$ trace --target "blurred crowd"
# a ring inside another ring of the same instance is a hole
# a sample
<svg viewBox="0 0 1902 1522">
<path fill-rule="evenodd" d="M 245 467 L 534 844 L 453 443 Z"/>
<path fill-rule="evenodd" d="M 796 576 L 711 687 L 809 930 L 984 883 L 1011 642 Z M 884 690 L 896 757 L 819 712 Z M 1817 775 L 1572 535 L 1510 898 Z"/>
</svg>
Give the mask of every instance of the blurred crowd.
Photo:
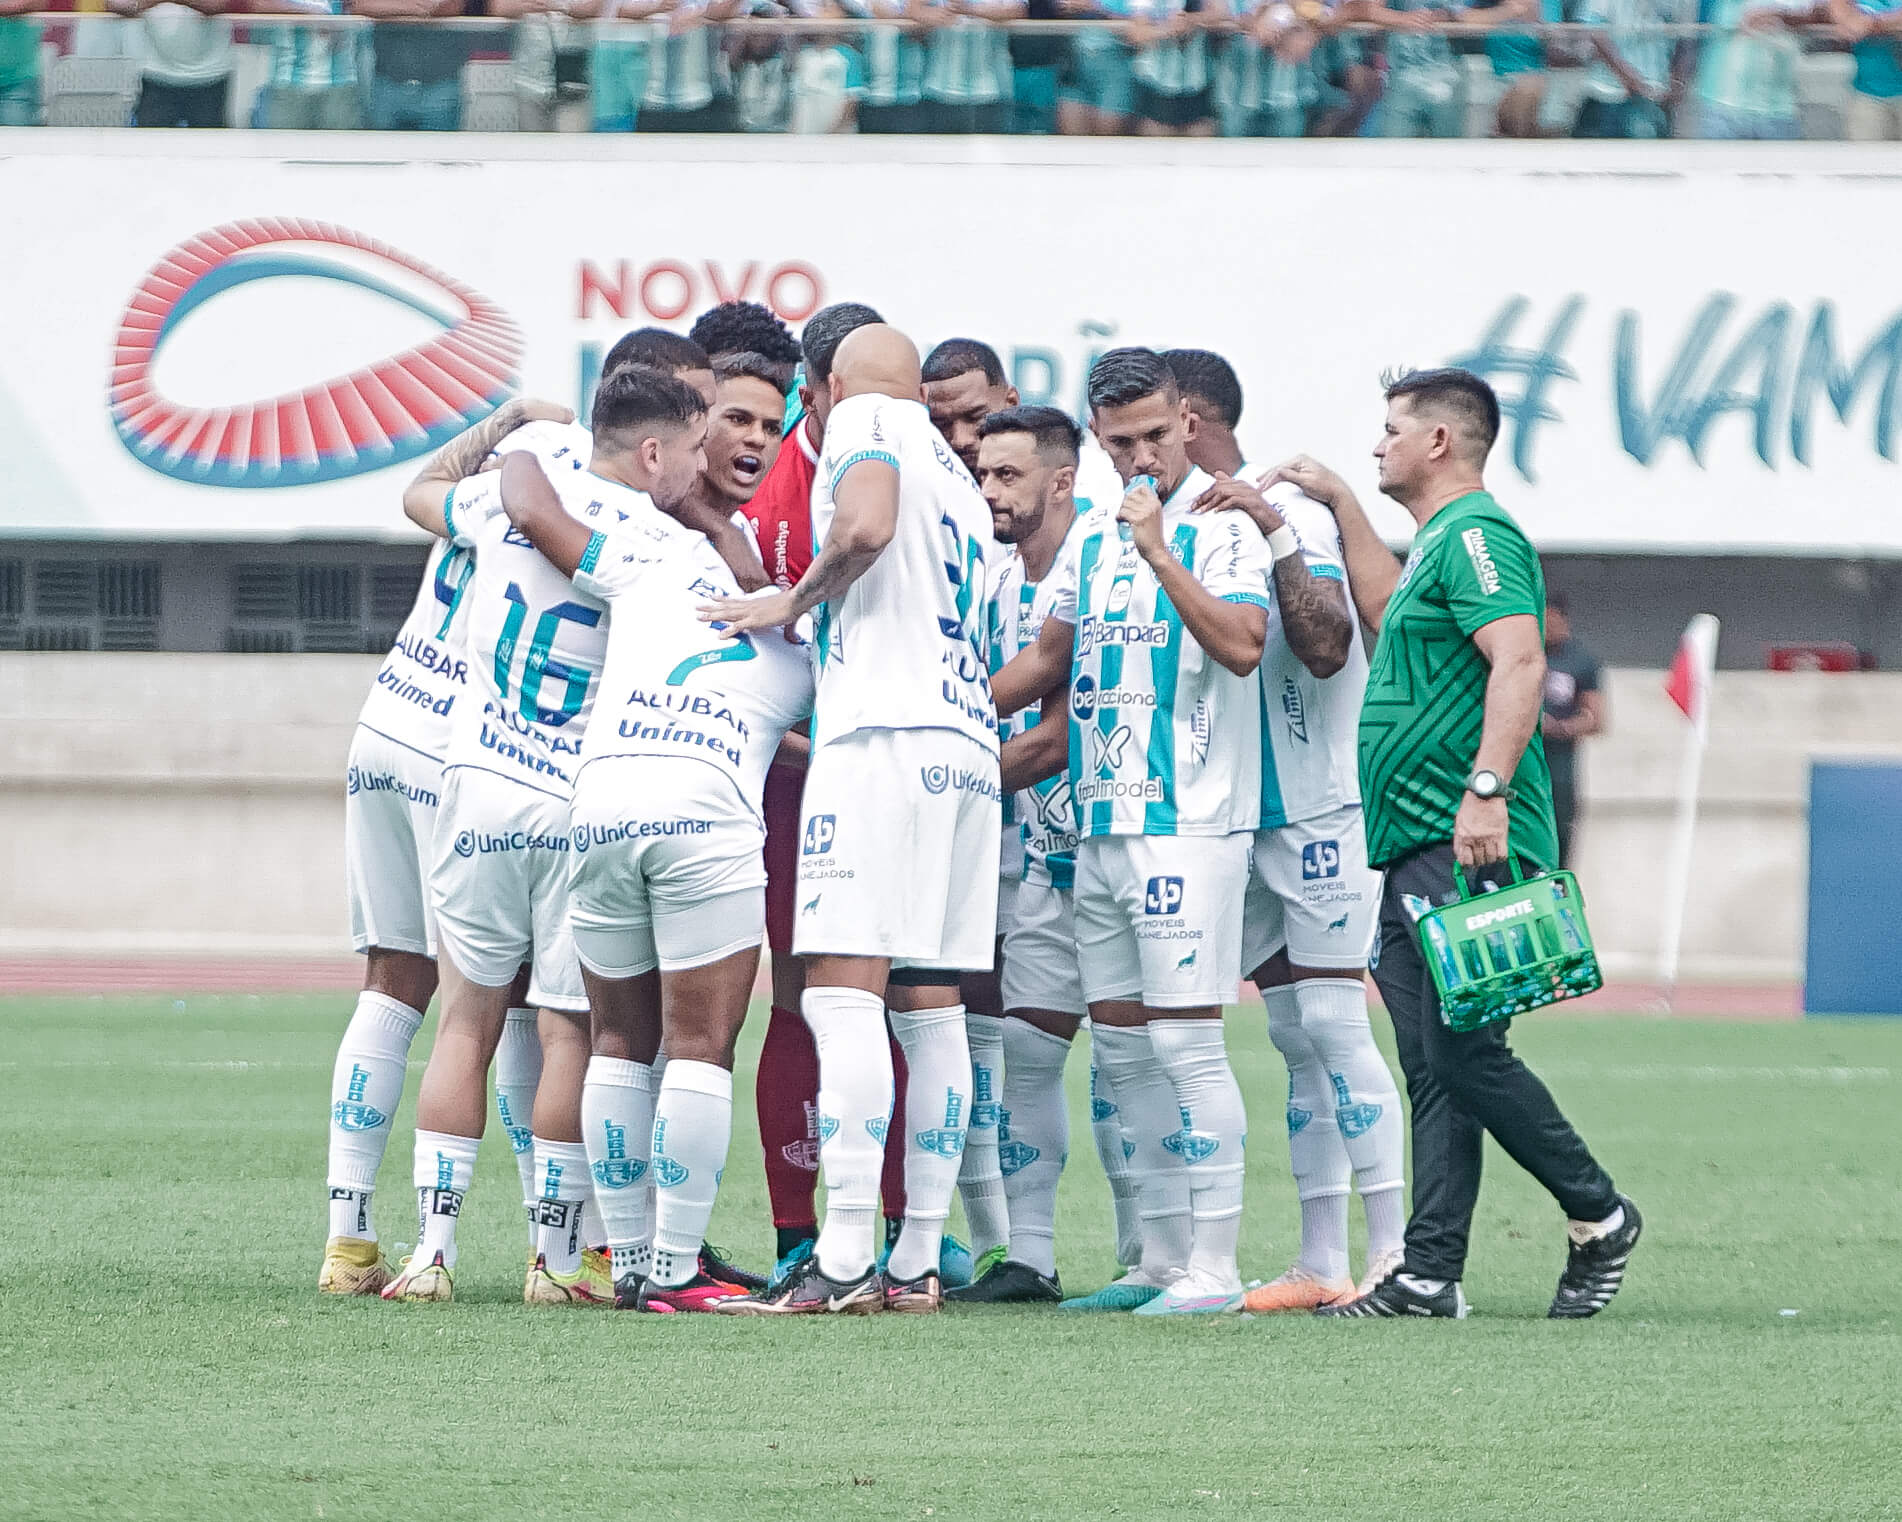
<svg viewBox="0 0 1902 1522">
<path fill-rule="evenodd" d="M 1902 0 L 1490 0 L 1462 7 L 1439 0 L 626 0 L 70 0 L 0 0 L 0 124 L 450 130 L 1112 134 L 1254 137 L 1300 136 L 1902 139 Z"/>
</svg>

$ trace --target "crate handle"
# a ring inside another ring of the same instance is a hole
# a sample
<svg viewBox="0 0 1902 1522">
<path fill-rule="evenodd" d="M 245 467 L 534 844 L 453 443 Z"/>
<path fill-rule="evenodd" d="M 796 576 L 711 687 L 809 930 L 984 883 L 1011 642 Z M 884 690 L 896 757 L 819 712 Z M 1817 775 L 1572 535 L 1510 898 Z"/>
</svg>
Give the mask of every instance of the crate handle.
<svg viewBox="0 0 1902 1522">
<path fill-rule="evenodd" d="M 1480 895 L 1475 890 L 1469 889 L 1464 876 L 1464 869 L 1456 860 L 1453 864 L 1454 885 L 1461 902 Z M 1524 881 L 1517 858 L 1509 851 L 1506 862 L 1511 873 L 1512 885 L 1518 885 Z"/>
</svg>

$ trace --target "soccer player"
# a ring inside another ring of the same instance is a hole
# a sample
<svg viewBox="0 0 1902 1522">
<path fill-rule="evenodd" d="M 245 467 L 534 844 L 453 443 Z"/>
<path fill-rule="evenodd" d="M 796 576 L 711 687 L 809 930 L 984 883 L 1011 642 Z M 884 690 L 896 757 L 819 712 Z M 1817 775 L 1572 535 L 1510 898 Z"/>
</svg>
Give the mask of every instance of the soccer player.
<svg viewBox="0 0 1902 1522">
<path fill-rule="evenodd" d="M 1072 895 L 1077 832 L 1068 774 L 1067 682 L 1045 699 L 1051 722 L 1033 705 L 1001 725 L 1001 770 L 1008 790 L 1016 773 L 1037 777 L 1035 784 L 1005 794 L 1005 870 L 1000 880 L 1001 986 L 996 995 L 1001 1018 L 970 1019 L 974 1095 L 972 1133 L 987 1092 L 980 1071 L 979 1032 L 994 1028 L 1002 1064 L 1001 1104 L 993 1117 L 1008 1218 L 1008 1250 L 970 1286 L 947 1293 L 950 1300 L 981 1303 L 1061 1301 L 1054 1251 L 1056 1190 L 1068 1148 L 1068 1113 L 1063 1091 L 1063 1067 L 1085 1009 L 1075 944 Z M 1050 407 L 1015 407 L 988 415 L 978 427 L 978 483 L 991 509 L 994 538 L 1004 547 L 990 603 L 990 663 L 995 671 L 1034 641 L 1049 610 L 1049 576 L 1078 517 L 1074 486 L 1081 430 L 1065 413 Z M 972 1210 L 967 1142 L 967 1173 L 961 1181 L 968 1216 Z M 1119 1127 L 1114 1158 L 1128 1183 Z M 975 980 L 965 980 L 969 1005 Z"/>
<path fill-rule="evenodd" d="M 1239 976 L 1242 903 L 1259 812 L 1260 740 L 1255 679 L 1268 624 L 1268 551 L 1255 524 L 1243 512 L 1190 513 L 1213 480 L 1189 461 L 1192 419 L 1167 362 L 1150 350 L 1123 347 L 1102 355 L 1088 379 L 1093 429 L 1129 488 L 1117 509 L 1099 506 L 1083 519 L 1056 571 L 1052 604 L 1037 641 L 996 678 L 997 710 L 1008 715 L 1070 674 L 1070 776 L 1079 825 L 1075 901 L 1078 953 L 1098 1057 L 1116 1092 L 1141 1197 L 1143 1252 L 1139 1267 L 1095 1295 L 1067 1303 L 1085 1309 L 1140 1309 L 1151 1315 L 1234 1309 L 1243 1294 L 1236 1257 L 1243 1188 L 1244 1110 L 1224 1044 L 1220 1013 Z"/>
<path fill-rule="evenodd" d="M 1190 457 L 1219 479 L 1196 505 L 1198 512 L 1238 507 L 1262 529 L 1274 558 L 1270 620 L 1261 668 L 1262 777 L 1261 820 L 1245 907 L 1242 967 L 1263 995 L 1271 1039 L 1287 1061 L 1289 1149 L 1303 1219 L 1298 1261 L 1276 1279 L 1248 1292 L 1243 1308 L 1256 1312 L 1306 1311 L 1356 1294 L 1348 1263 L 1348 1194 L 1351 1178 L 1361 1195 L 1368 1223 L 1368 1258 L 1360 1289 L 1370 1289 L 1399 1264 L 1404 1223 L 1404 1123 L 1394 1080 L 1374 1041 L 1367 1011 L 1364 974 L 1377 924 L 1380 878 L 1368 865 L 1356 761 L 1357 730 L 1367 664 L 1346 584 L 1338 529 L 1327 510 L 1284 481 L 1263 494 L 1255 484 L 1267 472 L 1246 465 L 1235 435 L 1243 404 L 1240 381 L 1223 357 L 1203 349 L 1166 352 L 1197 424 Z"/>
<path fill-rule="evenodd" d="M 768 947 L 771 952 L 773 1004 L 756 1074 L 756 1103 L 770 1204 L 777 1235 L 775 1286 L 780 1287 L 809 1260 L 818 1232 L 815 1192 L 819 1162 L 819 1060 L 812 1032 L 799 1011 L 804 980 L 802 966 L 792 950 L 800 839 L 800 803 L 805 776 L 799 736 L 791 736 L 767 778 L 765 794 Z M 813 484 L 831 401 L 829 383 L 835 352 L 850 332 L 882 320 L 874 309 L 859 303 L 839 303 L 815 313 L 801 330 L 806 376 L 799 393 L 804 414 L 782 441 L 779 455 L 745 508 L 771 578 L 784 589 L 794 586 L 810 566 L 814 551 L 811 510 Z M 881 1182 L 888 1242 L 895 1240 L 905 1209 L 902 1092 L 896 1100 Z M 945 1268 L 961 1283 L 970 1276 L 947 1238 Z M 895 1069 L 902 1072 L 902 1058 L 895 1040 L 890 1043 Z M 750 325 L 744 332 L 769 342 Z"/>
<path fill-rule="evenodd" d="M 591 1178 L 581 1130 L 581 1088 L 589 1058 L 588 1007 L 569 923 L 570 804 L 581 739 L 595 698 L 606 637 L 605 606 L 582 595 L 514 530 L 501 507 L 499 472 L 459 480 L 426 470 L 405 495 L 406 512 L 476 554 L 467 627 L 471 669 L 483 706 L 463 705 L 449 748 L 430 884 L 442 947 L 443 1013 L 418 1098 L 415 1176 L 423 1226 L 411 1264 L 383 1293 L 390 1300 L 452 1299 L 456 1220 L 470 1183 L 484 1116 L 484 1077 L 502 1031 L 509 986 L 523 962 L 533 964 L 529 1002 L 539 1009 L 544 1066 L 532 1117 L 541 1232 L 523 1298 L 535 1304 L 604 1304 L 613 1294 L 606 1262 L 584 1261 L 581 1217 Z M 699 468 L 705 409 L 697 391 L 657 371 L 636 364 L 613 371 L 596 389 L 589 468 L 559 474 L 565 502 L 595 522 L 651 511 L 648 494 L 668 506 L 683 500 Z M 615 1224 L 605 1195 L 600 1202 L 611 1242 Z"/>
<path fill-rule="evenodd" d="M 372 1208 L 375 1183 L 404 1083 L 408 1054 L 436 985 L 436 940 L 426 881 L 452 715 L 467 686 L 463 595 L 474 568 L 469 552 L 438 542 L 429 557 L 417 599 L 373 685 L 353 734 L 346 772 L 345 851 L 353 945 L 366 958 L 364 986 L 338 1049 L 331 1090 L 328 1179 L 331 1217 L 318 1290 L 328 1294 L 378 1295 L 392 1275 L 380 1249 Z M 562 406 L 516 400 L 506 403 L 482 423 L 454 439 L 436 457 L 441 469 L 474 469 L 501 438 L 529 420 L 568 423 L 574 415 Z M 531 1038 L 526 1087 L 531 1098 L 539 1066 L 539 1048 Z M 511 1030 L 534 1012 L 510 1008 Z"/>
<path fill-rule="evenodd" d="M 696 617 L 706 597 L 736 597 L 740 589 L 721 554 L 751 553 L 748 544 L 715 547 L 653 511 L 601 532 L 569 515 L 531 457 L 517 454 L 502 466 L 502 499 L 512 522 L 581 592 L 606 602 L 612 611 L 600 701 L 589 724 L 572 807 L 574 933 L 592 1008 L 627 1029 L 658 1031 L 667 1054 L 657 1096 L 644 1103 L 637 1062 L 597 1054 L 590 1063 L 582 1116 L 589 1159 L 597 1182 L 634 1176 L 644 1134 L 652 1134 L 650 1170 L 657 1187 L 650 1251 L 611 1228 L 617 1306 L 647 1310 L 703 1311 L 735 1290 L 702 1268 L 700 1253 L 730 1141 L 733 1047 L 745 1016 L 764 930 L 761 797 L 766 771 L 788 725 L 810 714 L 813 680 L 809 653 L 775 632 L 727 642 Z M 737 537 L 744 531 L 715 521 L 716 532 Z"/>
<path fill-rule="evenodd" d="M 1341 477 L 1303 456 L 1272 472 L 1331 508 L 1339 524 L 1353 596 L 1362 621 L 1377 633 L 1360 724 L 1359 767 L 1370 861 L 1385 870 L 1376 979 L 1392 1019 L 1411 1101 L 1414 1187 L 1403 1266 L 1355 1300 L 1321 1307 L 1322 1315 L 1463 1317 L 1468 1310 L 1461 1286 L 1486 1132 L 1555 1197 L 1567 1217 L 1568 1258 L 1548 1314 L 1563 1319 L 1593 1316 L 1616 1294 L 1643 1226 L 1639 1211 L 1615 1187 L 1542 1083 L 1511 1050 L 1504 1022 L 1460 1033 L 1445 1026 L 1414 925 L 1429 906 L 1454 901 L 1456 864 L 1483 888 L 1503 881 L 1509 857 L 1537 872 L 1555 865 L 1557 849 L 1550 784 L 1538 730 L 1544 672 L 1542 570 L 1528 538 L 1483 487 L 1483 470 L 1501 419 L 1497 397 L 1485 380 L 1463 369 L 1408 373 L 1388 385 L 1385 429 L 1375 449 L 1381 490 L 1406 508 L 1418 529 L 1404 566 L 1386 549 Z"/>
<path fill-rule="evenodd" d="M 756 354 L 774 368 L 775 382 L 785 396 L 791 393 L 802 356 L 800 343 L 773 311 L 758 303 L 747 301 L 725 301 L 699 316 L 687 335 L 715 361 L 727 356 L 744 353 Z"/>
<path fill-rule="evenodd" d="M 877 323 L 851 333 L 836 352 L 812 517 L 819 553 L 796 587 L 767 599 L 710 603 L 706 616 L 726 621 L 734 635 L 773 630 L 822 605 L 813 754 L 803 800 L 796 951 L 808 961 L 802 1008 L 818 1046 L 821 1155 L 829 1195 L 814 1258 L 775 1295 L 724 1303 L 722 1309 L 759 1312 L 935 1311 L 941 1303 L 940 1241 L 956 1182 L 972 1088 L 957 975 L 989 965 L 996 907 L 995 851 L 1000 829 L 997 732 L 981 640 L 992 543 L 989 512 L 973 480 L 928 421 L 916 349 L 898 331 Z M 889 984 L 890 1020 L 907 1059 L 906 1220 L 882 1275 L 875 1265 L 876 1182 L 894 1089 L 885 1025 Z"/>
<path fill-rule="evenodd" d="M 979 451 L 979 429 L 987 416 L 1019 405 L 1019 393 L 1008 384 L 1001 360 L 992 346 L 974 339 L 954 338 L 942 341 L 931 350 L 922 364 L 925 400 L 931 422 L 975 477 Z"/>
</svg>

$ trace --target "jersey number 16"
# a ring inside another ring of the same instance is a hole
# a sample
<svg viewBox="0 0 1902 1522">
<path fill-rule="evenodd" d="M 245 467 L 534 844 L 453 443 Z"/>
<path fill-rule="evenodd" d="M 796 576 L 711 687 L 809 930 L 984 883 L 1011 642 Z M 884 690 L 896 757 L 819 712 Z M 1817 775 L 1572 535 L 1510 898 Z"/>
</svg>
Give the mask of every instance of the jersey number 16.
<svg viewBox="0 0 1902 1522">
<path fill-rule="evenodd" d="M 602 611 L 565 600 L 540 613 L 523 659 L 519 688 L 520 716 L 532 722 L 560 728 L 583 708 L 594 671 L 550 659 L 553 642 L 563 620 L 588 628 L 598 626 Z M 505 699 L 509 696 L 516 654 L 528 610 L 526 600 L 517 584 L 510 582 L 505 595 L 510 605 L 495 651 L 494 676 L 498 695 Z M 544 708 L 539 701 L 545 680 L 566 683 L 560 708 Z"/>
</svg>

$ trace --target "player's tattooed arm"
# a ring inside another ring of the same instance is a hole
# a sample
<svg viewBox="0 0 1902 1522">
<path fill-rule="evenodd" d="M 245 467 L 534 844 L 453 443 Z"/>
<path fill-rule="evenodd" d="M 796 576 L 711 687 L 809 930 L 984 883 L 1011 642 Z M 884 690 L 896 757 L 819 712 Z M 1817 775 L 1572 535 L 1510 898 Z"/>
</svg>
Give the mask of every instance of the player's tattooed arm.
<svg viewBox="0 0 1902 1522">
<path fill-rule="evenodd" d="M 573 410 L 556 403 L 516 398 L 503 404 L 485 419 L 448 441 L 424 466 L 404 493 L 404 513 L 421 527 L 440 536 L 443 531 L 442 510 L 445 493 L 457 483 L 477 473 L 503 439 L 526 422 L 536 421 L 573 422 Z"/>
<path fill-rule="evenodd" d="M 702 620 L 720 623 L 728 637 L 790 624 L 822 603 L 838 599 L 877 561 L 894 536 L 897 521 L 899 480 L 897 469 L 881 460 L 855 462 L 834 488 L 834 514 L 824 545 L 796 586 L 770 597 L 720 600 L 702 606 Z"/>
<path fill-rule="evenodd" d="M 1353 618 L 1342 583 L 1315 575 L 1302 555 L 1294 552 L 1274 562 L 1274 588 L 1284 637 L 1297 658 L 1318 678 L 1327 679 L 1342 669 L 1352 644 Z"/>
<path fill-rule="evenodd" d="M 503 508 L 515 528 L 561 573 L 571 577 L 576 573 L 594 533 L 566 510 L 535 456 L 525 450 L 508 453 L 500 468 L 500 489 Z"/>
<path fill-rule="evenodd" d="M 1387 604 L 1397 586 L 1402 565 L 1381 539 L 1351 489 L 1337 473 L 1306 455 L 1297 456 L 1277 467 L 1259 484 L 1264 488 L 1286 480 L 1331 511 L 1340 530 L 1344 558 L 1353 600 L 1364 626 L 1377 633 Z"/>
<path fill-rule="evenodd" d="M 732 573 L 740 591 L 750 593 L 769 587 L 772 583 L 750 538 L 729 513 L 700 502 L 696 496 L 692 496 L 672 514 L 683 524 L 704 534 Z"/>
</svg>

